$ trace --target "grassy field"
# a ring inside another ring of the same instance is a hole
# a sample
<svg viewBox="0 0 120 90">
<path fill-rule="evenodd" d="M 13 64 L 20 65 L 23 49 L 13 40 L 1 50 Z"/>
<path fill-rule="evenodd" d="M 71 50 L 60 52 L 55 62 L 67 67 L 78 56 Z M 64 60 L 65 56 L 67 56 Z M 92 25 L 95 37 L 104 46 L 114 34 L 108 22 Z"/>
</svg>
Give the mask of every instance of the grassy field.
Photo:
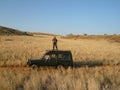
<svg viewBox="0 0 120 90">
<path fill-rule="evenodd" d="M 69 68 L 65 70 L 64 68 L 60 69 L 48 68 L 42 68 L 37 71 L 31 70 L 30 68 L 26 67 L 26 63 L 29 58 L 39 58 L 44 54 L 46 50 L 51 50 L 52 48 L 52 41 L 53 36 L 45 35 L 38 35 L 34 36 L 0 36 L 0 89 L 3 90 L 54 90 L 120 90 L 120 43 L 113 40 L 112 41 L 105 38 L 101 38 L 97 39 L 89 38 L 91 39 L 85 38 L 62 38 L 61 36 L 57 36 L 58 40 L 58 48 L 61 50 L 71 50 L 73 55 L 74 62 L 82 67 L 77 68 L 73 68 L 73 69 Z M 90 66 L 95 66 L 93 67 L 88 67 Z M 119 39 L 118 36 L 117 39 Z"/>
</svg>

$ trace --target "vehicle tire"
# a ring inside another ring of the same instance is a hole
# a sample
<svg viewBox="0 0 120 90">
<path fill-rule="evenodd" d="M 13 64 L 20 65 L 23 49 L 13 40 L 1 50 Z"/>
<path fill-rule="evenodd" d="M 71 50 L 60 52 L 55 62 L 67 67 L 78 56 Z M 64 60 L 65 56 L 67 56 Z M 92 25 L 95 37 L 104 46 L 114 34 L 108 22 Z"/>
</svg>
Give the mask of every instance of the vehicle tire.
<svg viewBox="0 0 120 90">
<path fill-rule="evenodd" d="M 32 69 L 37 70 L 38 70 L 38 66 L 34 64 L 32 65 Z"/>
<path fill-rule="evenodd" d="M 58 65 L 57 67 L 58 69 L 62 69 L 65 68 L 61 65 Z"/>
<path fill-rule="evenodd" d="M 65 69 L 68 69 L 68 66 L 64 66 Z"/>
</svg>

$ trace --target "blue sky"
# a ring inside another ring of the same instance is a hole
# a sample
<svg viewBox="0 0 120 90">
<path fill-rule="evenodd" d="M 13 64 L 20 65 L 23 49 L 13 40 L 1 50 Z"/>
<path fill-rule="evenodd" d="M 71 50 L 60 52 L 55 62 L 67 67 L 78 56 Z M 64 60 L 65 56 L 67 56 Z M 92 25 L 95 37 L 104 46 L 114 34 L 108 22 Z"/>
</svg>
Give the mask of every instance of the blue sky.
<svg viewBox="0 0 120 90">
<path fill-rule="evenodd" d="M 90 34 L 120 34 L 120 0 L 0 0 L 0 25 L 3 26 L 9 27 L 25 31 L 38 32 L 43 32 L 48 33 L 59 34 L 63 35 L 71 33 L 76 34 L 85 34 L 83 33 Z"/>
</svg>

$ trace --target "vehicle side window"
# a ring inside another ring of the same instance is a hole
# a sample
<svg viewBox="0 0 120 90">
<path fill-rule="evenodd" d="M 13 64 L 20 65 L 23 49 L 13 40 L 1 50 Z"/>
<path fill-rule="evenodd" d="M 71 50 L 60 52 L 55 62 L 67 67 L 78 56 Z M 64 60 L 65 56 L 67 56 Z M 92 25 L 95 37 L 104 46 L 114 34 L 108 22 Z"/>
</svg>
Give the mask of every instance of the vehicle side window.
<svg viewBox="0 0 120 90">
<path fill-rule="evenodd" d="M 58 59 L 61 60 L 63 59 L 63 55 L 62 54 L 58 54 Z"/>
<path fill-rule="evenodd" d="M 63 54 L 63 60 L 70 60 L 70 55 L 68 54 Z"/>
<path fill-rule="evenodd" d="M 56 54 L 51 54 L 51 59 L 55 59 L 56 61 L 57 58 Z"/>
</svg>

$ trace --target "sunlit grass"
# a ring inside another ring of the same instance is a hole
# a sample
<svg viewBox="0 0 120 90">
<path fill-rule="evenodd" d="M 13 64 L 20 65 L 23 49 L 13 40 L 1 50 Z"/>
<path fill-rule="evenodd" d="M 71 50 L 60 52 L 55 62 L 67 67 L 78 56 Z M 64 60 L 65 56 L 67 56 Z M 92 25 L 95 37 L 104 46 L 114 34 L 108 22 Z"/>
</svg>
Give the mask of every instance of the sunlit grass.
<svg viewBox="0 0 120 90">
<path fill-rule="evenodd" d="M 120 68 L 118 67 L 112 67 L 108 66 L 110 67 L 102 67 L 90 68 L 86 68 L 62 69 L 51 69 L 53 68 L 40 69 L 37 71 L 32 70 L 23 68 L 13 68 L 15 69 L 9 68 L 5 68 L 0 70 L 0 80 L 2 81 L 0 84 L 0 86 L 1 90 L 16 90 L 20 89 L 25 90 L 119 90 L 120 86 L 119 87 L 120 81 Z"/>
<path fill-rule="evenodd" d="M 104 39 L 95 40 L 91 39 L 65 39 L 58 37 L 58 48 L 61 50 L 71 50 L 73 55 L 73 59 L 75 63 L 77 61 L 81 63 L 87 66 L 83 66 L 78 68 L 70 68 L 66 69 L 62 68 L 63 69 L 45 68 L 41 68 L 37 71 L 32 70 L 28 67 L 23 67 L 26 66 L 26 63 L 29 58 L 40 58 L 44 54 L 46 50 L 51 50 L 52 48 L 52 41 L 51 41 L 53 37 L 46 35 L 42 35 L 40 36 L 0 36 L 0 82 L 0 89 L 3 90 L 19 90 L 17 89 L 26 90 L 119 90 L 120 86 L 120 43 L 112 42 L 110 42 Z M 97 65 L 94 67 L 88 67 L 87 65 L 91 65 L 92 64 Z M 102 62 L 103 65 L 98 67 L 97 64 Z"/>
</svg>

